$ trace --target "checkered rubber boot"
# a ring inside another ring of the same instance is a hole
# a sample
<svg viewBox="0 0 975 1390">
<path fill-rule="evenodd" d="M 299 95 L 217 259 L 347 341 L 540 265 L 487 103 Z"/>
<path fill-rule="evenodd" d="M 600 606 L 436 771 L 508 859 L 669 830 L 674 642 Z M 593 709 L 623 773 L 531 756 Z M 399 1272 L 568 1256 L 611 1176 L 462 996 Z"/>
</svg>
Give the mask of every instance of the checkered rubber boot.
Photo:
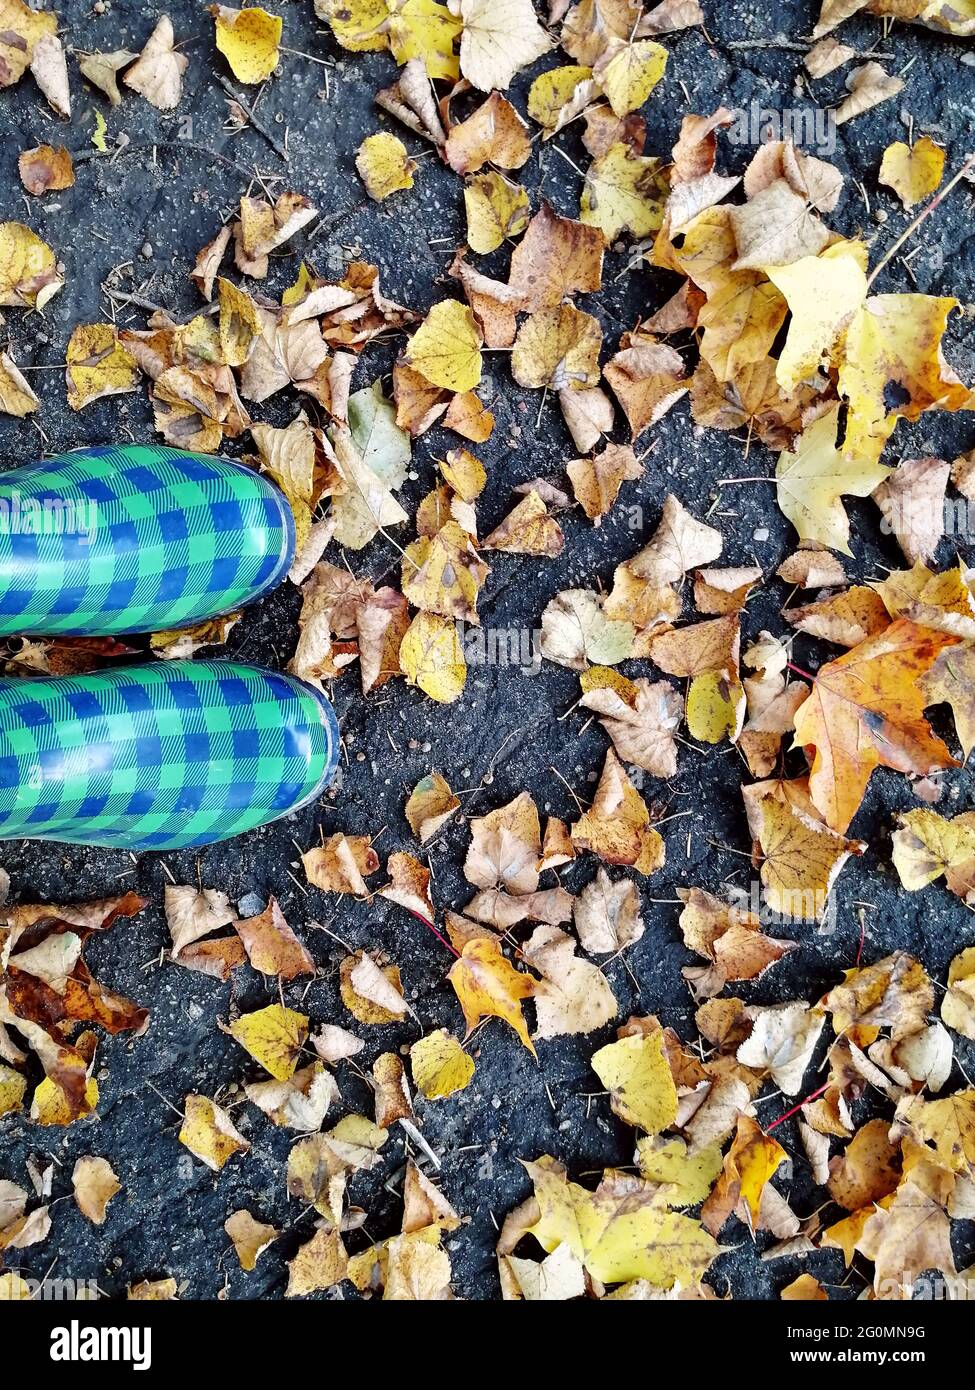
<svg viewBox="0 0 975 1390">
<path fill-rule="evenodd" d="M 163 630 L 184 626 L 230 611 L 261 596 L 283 580 L 293 561 L 296 534 L 291 509 L 280 491 L 252 469 L 227 460 L 150 444 L 78 450 L 0 475 L 0 634 L 91 635 Z"/>
<path fill-rule="evenodd" d="M 317 799 L 331 779 L 338 757 L 339 731 L 331 705 L 317 690 L 290 676 L 239 663 L 173 661 L 60 678 L 0 679 L 0 839 L 34 838 L 133 850 L 172 850 L 220 841 L 284 816 Z"/>
</svg>

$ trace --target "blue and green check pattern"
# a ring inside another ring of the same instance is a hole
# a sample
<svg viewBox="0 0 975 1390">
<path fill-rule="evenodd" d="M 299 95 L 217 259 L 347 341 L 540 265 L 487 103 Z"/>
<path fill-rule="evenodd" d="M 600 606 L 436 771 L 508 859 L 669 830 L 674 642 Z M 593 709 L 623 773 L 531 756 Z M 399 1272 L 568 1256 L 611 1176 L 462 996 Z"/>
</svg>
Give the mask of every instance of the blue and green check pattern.
<svg viewBox="0 0 975 1390">
<path fill-rule="evenodd" d="M 267 592 L 282 580 L 292 563 L 296 543 L 291 507 L 277 488 L 250 468 L 227 460 L 151 445 L 130 445 L 76 451 L 0 475 L 0 634 L 93 635 L 172 629 L 231 611 Z"/>
<path fill-rule="evenodd" d="M 212 661 L 159 663 L 74 677 L 0 680 L 0 839 L 27 837 L 134 850 L 176 850 L 229 838 L 296 810 L 317 798 L 333 776 L 340 735 L 330 703 L 316 690 L 293 677 L 251 666 Z"/>
</svg>

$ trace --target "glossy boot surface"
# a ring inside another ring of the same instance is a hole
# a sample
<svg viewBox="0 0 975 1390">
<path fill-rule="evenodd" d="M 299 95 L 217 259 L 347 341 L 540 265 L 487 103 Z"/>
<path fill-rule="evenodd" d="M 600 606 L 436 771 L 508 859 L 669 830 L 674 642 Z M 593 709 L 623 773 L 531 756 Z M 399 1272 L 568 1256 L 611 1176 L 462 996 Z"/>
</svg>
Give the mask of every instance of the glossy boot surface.
<svg viewBox="0 0 975 1390">
<path fill-rule="evenodd" d="M 0 679 L 0 839 L 33 838 L 135 850 L 171 850 L 223 840 L 283 816 L 318 798 L 330 781 L 338 758 L 339 732 L 331 705 L 317 690 L 290 676 L 237 662 L 163 662 L 72 677 Z"/>
<path fill-rule="evenodd" d="M 254 470 L 228 460 L 150 444 L 78 450 L 0 475 L 0 635 L 100 635 L 164 630 L 184 626 L 236 609 L 272 589 L 285 577 L 293 560 L 295 541 L 293 514 L 282 493 Z"/>
</svg>

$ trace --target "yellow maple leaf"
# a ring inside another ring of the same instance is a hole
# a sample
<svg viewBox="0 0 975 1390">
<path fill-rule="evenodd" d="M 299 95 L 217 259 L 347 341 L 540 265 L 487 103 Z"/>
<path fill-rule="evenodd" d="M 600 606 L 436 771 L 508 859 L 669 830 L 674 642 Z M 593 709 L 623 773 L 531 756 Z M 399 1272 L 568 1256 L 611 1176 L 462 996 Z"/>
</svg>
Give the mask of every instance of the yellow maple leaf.
<svg viewBox="0 0 975 1390">
<path fill-rule="evenodd" d="M 787 266 L 765 266 L 766 274 L 784 297 L 791 313 L 788 334 L 776 368 L 776 378 L 784 392 L 791 393 L 804 381 L 814 376 L 824 354 L 830 353 L 867 296 L 866 266 L 867 250 L 862 242 L 838 241 L 816 256 L 803 257 Z"/>
<path fill-rule="evenodd" d="M 836 446 L 840 407 L 834 407 L 808 426 L 792 451 L 780 453 L 776 473 L 778 506 L 796 529 L 801 539 L 815 542 L 849 555 L 849 519 L 840 499 L 842 495 L 867 496 L 888 477 L 890 470 L 877 462 L 870 452 L 852 459 Z"/>
<path fill-rule="evenodd" d="M 476 938 L 465 943 L 462 954 L 450 969 L 448 976 L 463 1010 L 469 1034 L 483 1016 L 495 1016 L 504 1020 L 512 1027 L 526 1048 L 536 1057 L 534 1045 L 530 1040 L 520 1001 L 533 995 L 535 991 L 534 978 L 514 969 L 504 956 L 499 941 L 487 938 Z"/>
</svg>

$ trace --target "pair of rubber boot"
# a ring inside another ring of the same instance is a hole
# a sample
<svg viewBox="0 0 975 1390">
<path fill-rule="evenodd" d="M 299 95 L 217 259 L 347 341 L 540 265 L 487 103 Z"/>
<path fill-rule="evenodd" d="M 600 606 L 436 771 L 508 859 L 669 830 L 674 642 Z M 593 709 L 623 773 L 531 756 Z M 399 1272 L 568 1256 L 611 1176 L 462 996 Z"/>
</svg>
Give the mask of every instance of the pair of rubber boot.
<svg viewBox="0 0 975 1390">
<path fill-rule="evenodd" d="M 212 843 L 289 814 L 319 797 L 333 775 L 340 738 L 333 710 L 319 691 L 288 675 L 230 661 L 164 661 L 77 676 L 0 679 L 0 838 L 37 838 L 136 850 L 169 850 Z M 293 516 L 286 498 L 257 472 L 231 461 L 155 446 L 127 446 L 78 451 L 0 475 L 0 635 L 93 636 L 177 629 L 235 610 L 271 590 L 289 572 L 296 548 Z"/>
</svg>

